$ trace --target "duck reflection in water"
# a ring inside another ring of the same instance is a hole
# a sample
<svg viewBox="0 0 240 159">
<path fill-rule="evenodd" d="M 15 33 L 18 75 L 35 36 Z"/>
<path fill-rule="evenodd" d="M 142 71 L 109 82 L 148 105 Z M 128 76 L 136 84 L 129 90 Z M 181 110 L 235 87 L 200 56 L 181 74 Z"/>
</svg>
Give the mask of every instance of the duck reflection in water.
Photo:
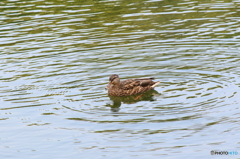
<svg viewBox="0 0 240 159">
<path fill-rule="evenodd" d="M 136 95 L 128 96 L 119 97 L 115 96 L 109 96 L 109 97 L 112 102 L 112 104 L 107 104 L 106 106 L 110 107 L 112 112 L 118 112 L 120 109 L 120 107 L 122 103 L 127 104 L 132 104 L 142 101 L 155 101 L 154 96 L 162 95 L 157 91 L 155 90 L 150 90 L 150 91 Z"/>
<path fill-rule="evenodd" d="M 154 93 L 156 94 L 160 94 L 156 91 L 154 91 L 154 87 L 160 83 L 160 81 L 156 82 L 153 81 L 154 78 L 153 77 L 149 78 L 142 78 L 130 79 L 122 81 L 120 81 L 120 79 L 118 75 L 116 74 L 112 74 L 109 79 L 109 83 L 107 87 L 105 88 L 108 90 L 108 94 L 110 98 L 113 102 L 113 104 L 112 108 L 116 108 L 114 109 L 115 111 L 121 106 L 121 102 L 131 104 L 131 103 L 135 103 L 138 101 L 146 100 L 148 101 L 152 101 Z"/>
</svg>

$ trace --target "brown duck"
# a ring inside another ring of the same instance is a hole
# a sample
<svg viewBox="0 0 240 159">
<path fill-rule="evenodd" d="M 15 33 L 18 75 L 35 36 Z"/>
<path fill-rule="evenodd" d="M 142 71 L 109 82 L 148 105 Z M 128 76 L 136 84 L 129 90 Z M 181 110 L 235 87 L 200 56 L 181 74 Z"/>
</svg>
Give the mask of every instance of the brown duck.
<svg viewBox="0 0 240 159">
<path fill-rule="evenodd" d="M 161 82 L 159 81 L 157 82 L 151 81 L 155 78 L 144 78 L 130 79 L 122 81 L 120 81 L 120 79 L 118 75 L 116 74 L 112 74 L 109 79 L 109 83 L 107 87 L 105 88 L 108 90 L 108 94 L 111 96 L 124 96 L 135 95 L 137 94 L 146 92 L 150 90 L 154 89 L 155 86 Z"/>
</svg>

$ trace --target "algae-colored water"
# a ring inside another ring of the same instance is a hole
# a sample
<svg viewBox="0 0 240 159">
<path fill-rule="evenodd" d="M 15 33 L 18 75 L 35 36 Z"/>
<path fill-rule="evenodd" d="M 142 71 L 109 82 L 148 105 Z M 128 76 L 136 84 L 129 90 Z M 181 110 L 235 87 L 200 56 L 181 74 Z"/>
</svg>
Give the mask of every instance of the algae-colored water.
<svg viewBox="0 0 240 159">
<path fill-rule="evenodd" d="M 210 150 L 229 151 L 240 151 L 239 133 L 240 127 L 239 93 L 240 81 L 240 48 L 239 20 L 240 3 L 236 1 L 195 1 L 183 0 L 179 1 L 159 0 L 100 1 L 96 0 L 81 1 L 69 0 L 65 1 L 43 0 L 36 1 L 4 0 L 0 2 L 0 121 L 1 128 L 0 135 L 0 158 L 87 158 L 101 159 L 110 158 L 136 158 L 140 159 L 151 158 L 210 158 Z M 140 98 L 109 98 L 105 89 L 110 74 L 119 74 L 121 79 L 145 77 L 154 77 L 162 82 L 154 91 L 146 94 Z"/>
</svg>

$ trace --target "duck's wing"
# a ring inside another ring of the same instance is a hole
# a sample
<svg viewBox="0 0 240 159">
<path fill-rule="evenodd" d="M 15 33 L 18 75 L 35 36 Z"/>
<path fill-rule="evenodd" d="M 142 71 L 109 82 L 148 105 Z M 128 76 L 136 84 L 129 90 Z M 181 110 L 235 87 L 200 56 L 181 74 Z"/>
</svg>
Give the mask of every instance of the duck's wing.
<svg viewBox="0 0 240 159">
<path fill-rule="evenodd" d="M 147 78 L 137 78 L 134 80 L 154 80 L 156 78 L 154 77 L 151 77 Z"/>
<path fill-rule="evenodd" d="M 154 84 L 154 83 L 156 83 L 151 80 L 155 78 L 139 78 L 137 79 L 129 79 L 121 82 L 120 84 L 122 89 L 129 90 L 129 89 L 133 89 L 139 86 L 142 87 L 150 86 Z"/>
<path fill-rule="evenodd" d="M 146 86 L 150 86 L 154 84 L 156 82 L 152 81 L 152 80 L 156 79 L 153 77 L 149 77 L 151 78 L 141 78 L 135 79 L 135 80 L 140 82 L 140 86 L 145 87 Z"/>
</svg>

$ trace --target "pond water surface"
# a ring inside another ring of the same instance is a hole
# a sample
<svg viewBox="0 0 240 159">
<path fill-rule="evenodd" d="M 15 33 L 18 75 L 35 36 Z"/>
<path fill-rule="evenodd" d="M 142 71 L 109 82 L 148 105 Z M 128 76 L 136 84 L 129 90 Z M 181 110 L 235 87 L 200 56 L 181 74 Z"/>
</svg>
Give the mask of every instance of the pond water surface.
<svg viewBox="0 0 240 159">
<path fill-rule="evenodd" d="M 95 0 L 82 1 L 72 0 L 60 1 L 48 0 L 27 1 L 13 0 L 1 0 L 0 5 L 0 122 L 1 127 L 0 136 L 0 158 L 92 158 L 96 159 L 109 158 L 136 158 L 140 159 L 151 158 L 211 158 L 211 150 L 226 151 L 237 151 L 239 155 L 230 158 L 239 158 L 240 150 L 239 134 L 240 130 L 240 73 L 239 69 L 240 65 L 240 2 L 236 0 L 200 1 L 181 0 L 177 1 L 161 0 L 107 0 L 103 1 Z M 118 74 L 121 79 L 148 77 L 154 77 L 162 82 L 154 90 L 137 99 L 129 97 L 123 99 L 108 97 L 105 87 L 111 74 Z"/>
</svg>

